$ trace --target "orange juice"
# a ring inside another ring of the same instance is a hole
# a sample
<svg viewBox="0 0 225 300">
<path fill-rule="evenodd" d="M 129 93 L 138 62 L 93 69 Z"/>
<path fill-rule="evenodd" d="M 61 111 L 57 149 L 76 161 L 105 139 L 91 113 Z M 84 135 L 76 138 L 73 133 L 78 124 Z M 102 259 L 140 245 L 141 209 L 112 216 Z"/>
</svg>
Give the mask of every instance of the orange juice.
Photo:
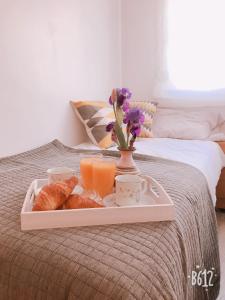
<svg viewBox="0 0 225 300">
<path fill-rule="evenodd" d="M 93 158 L 89 157 L 81 159 L 80 164 L 80 171 L 82 180 L 82 184 L 85 190 L 92 190 L 93 188 Z"/>
<path fill-rule="evenodd" d="M 102 198 L 109 194 L 113 192 L 114 180 L 115 179 L 116 167 L 115 161 L 111 159 L 103 159 L 101 160 L 97 160 L 93 162 L 93 188 L 98 195 Z"/>
</svg>

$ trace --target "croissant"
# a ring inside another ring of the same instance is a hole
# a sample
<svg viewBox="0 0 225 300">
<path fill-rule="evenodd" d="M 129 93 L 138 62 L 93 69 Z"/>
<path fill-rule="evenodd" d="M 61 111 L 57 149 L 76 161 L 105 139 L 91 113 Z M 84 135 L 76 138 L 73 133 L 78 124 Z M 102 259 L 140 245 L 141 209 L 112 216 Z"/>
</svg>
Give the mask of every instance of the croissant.
<svg viewBox="0 0 225 300">
<path fill-rule="evenodd" d="M 55 210 L 56 209 L 63 205 L 73 190 L 76 185 L 77 185 L 78 181 L 77 177 L 74 176 L 69 179 L 61 182 L 57 182 L 49 185 L 45 185 L 41 190 L 37 196 L 36 199 L 35 203 L 32 210 L 35 211 Z"/>
<path fill-rule="evenodd" d="M 64 208 L 67 209 L 72 209 L 89 208 L 99 208 L 104 207 L 93 200 L 89 198 L 80 196 L 81 195 L 73 194 L 75 195 L 70 195 L 68 199 L 66 201 L 64 205 Z"/>
</svg>

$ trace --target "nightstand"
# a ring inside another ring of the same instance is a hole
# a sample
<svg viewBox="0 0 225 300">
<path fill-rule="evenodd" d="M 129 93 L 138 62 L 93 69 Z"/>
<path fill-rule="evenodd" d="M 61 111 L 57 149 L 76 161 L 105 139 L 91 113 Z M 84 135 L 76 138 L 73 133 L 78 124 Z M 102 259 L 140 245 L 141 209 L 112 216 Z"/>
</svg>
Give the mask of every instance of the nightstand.
<svg viewBox="0 0 225 300">
<path fill-rule="evenodd" d="M 217 187 L 217 199 L 216 208 L 221 209 L 225 209 L 225 168 L 223 168 Z M 218 142 L 218 143 L 221 147 L 225 154 L 225 142 Z"/>
</svg>

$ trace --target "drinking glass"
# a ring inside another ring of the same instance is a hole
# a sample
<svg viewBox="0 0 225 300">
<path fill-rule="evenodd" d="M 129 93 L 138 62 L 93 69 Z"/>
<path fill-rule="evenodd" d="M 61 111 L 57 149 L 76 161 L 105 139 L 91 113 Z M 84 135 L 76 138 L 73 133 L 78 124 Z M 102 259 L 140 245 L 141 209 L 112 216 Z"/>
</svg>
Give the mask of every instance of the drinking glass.
<svg viewBox="0 0 225 300">
<path fill-rule="evenodd" d="M 82 186 L 86 192 L 91 193 L 93 192 L 93 162 L 97 159 L 101 159 L 102 155 L 102 154 L 90 154 L 86 155 L 82 155 L 80 162 L 80 166 L 81 182 Z"/>
<path fill-rule="evenodd" d="M 106 195 L 113 193 L 114 182 L 116 173 L 116 163 L 115 159 L 111 158 L 104 158 L 100 159 L 97 159 L 93 161 L 93 189 L 102 200 Z"/>
</svg>

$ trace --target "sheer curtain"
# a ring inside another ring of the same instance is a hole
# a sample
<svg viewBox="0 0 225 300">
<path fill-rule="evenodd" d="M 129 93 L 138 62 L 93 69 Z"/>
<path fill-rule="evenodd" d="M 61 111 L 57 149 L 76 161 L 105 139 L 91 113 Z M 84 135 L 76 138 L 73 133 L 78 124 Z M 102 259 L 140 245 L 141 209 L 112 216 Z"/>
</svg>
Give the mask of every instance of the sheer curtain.
<svg viewBox="0 0 225 300">
<path fill-rule="evenodd" d="M 156 73 L 156 85 L 155 96 L 164 99 L 165 103 L 171 103 L 185 105 L 225 105 L 225 19 L 224 15 L 225 9 L 225 0 L 161 0 L 161 5 L 159 13 L 158 36 L 158 67 Z"/>
</svg>

